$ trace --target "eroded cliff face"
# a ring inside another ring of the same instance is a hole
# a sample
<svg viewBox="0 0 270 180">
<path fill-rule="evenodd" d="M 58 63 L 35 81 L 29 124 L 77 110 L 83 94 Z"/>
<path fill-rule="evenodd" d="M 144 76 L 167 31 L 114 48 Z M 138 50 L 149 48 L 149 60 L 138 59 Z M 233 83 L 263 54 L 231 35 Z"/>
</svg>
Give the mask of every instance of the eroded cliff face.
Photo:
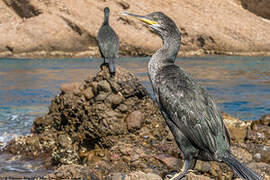
<svg viewBox="0 0 270 180">
<path fill-rule="evenodd" d="M 63 1 L 57 0 L 2 0 L 0 3 L 0 56 L 32 57 L 53 56 L 90 56 L 99 57 L 98 47 L 95 40 L 99 28 L 103 21 L 103 10 L 106 6 L 110 7 L 111 11 L 110 23 L 120 37 L 120 55 L 150 55 L 161 46 L 161 42 L 160 38 L 144 25 L 136 20 L 131 18 L 121 16 L 121 12 L 126 11 L 141 14 L 146 14 L 155 11 L 162 11 L 173 19 L 181 31 L 182 37 L 182 46 L 178 56 L 192 55 L 215 54 L 248 55 L 267 55 L 270 51 L 270 21 L 254 14 L 244 8 L 239 0 L 218 1 L 204 0 L 185 0 L 181 1 L 173 0 L 166 0 L 144 1 L 131 0 L 127 1 L 123 0 L 102 1 L 98 0 L 67 0 Z"/>
<path fill-rule="evenodd" d="M 258 15 L 259 16 L 269 19 L 270 19 L 270 4 L 269 0 L 241 0 L 241 3 L 244 8 Z"/>
</svg>

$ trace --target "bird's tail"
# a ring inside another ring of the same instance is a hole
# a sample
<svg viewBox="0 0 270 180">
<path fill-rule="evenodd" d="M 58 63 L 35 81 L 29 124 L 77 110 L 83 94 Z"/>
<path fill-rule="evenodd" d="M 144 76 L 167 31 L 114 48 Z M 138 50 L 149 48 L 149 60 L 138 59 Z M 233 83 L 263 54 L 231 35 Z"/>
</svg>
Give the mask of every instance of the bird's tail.
<svg viewBox="0 0 270 180">
<path fill-rule="evenodd" d="M 224 156 L 223 158 L 222 156 L 222 161 L 226 163 L 240 178 L 248 180 L 262 180 L 262 177 L 258 175 L 252 170 L 249 168 L 244 164 L 243 164 L 238 160 L 229 152 L 227 152 Z"/>
<path fill-rule="evenodd" d="M 116 70 L 115 63 L 115 58 L 110 58 L 108 59 L 109 63 L 109 69 L 111 74 L 115 74 Z"/>
</svg>

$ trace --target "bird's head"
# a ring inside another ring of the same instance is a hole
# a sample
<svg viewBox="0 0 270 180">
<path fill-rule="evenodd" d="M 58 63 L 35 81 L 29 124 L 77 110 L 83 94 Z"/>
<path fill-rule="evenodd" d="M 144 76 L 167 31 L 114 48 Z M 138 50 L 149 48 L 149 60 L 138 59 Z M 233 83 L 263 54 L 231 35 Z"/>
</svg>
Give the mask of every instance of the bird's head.
<svg viewBox="0 0 270 180">
<path fill-rule="evenodd" d="M 110 9 L 107 7 L 105 7 L 104 10 L 104 14 L 109 14 L 110 13 Z"/>
<path fill-rule="evenodd" d="M 173 33 L 179 33 L 179 31 L 176 25 L 171 18 L 170 18 L 161 12 L 155 12 L 148 14 L 144 16 L 134 14 L 125 12 L 123 12 L 122 15 L 125 15 L 132 16 L 141 21 L 145 23 L 159 34 L 160 36 L 165 37 L 170 35 Z"/>
</svg>

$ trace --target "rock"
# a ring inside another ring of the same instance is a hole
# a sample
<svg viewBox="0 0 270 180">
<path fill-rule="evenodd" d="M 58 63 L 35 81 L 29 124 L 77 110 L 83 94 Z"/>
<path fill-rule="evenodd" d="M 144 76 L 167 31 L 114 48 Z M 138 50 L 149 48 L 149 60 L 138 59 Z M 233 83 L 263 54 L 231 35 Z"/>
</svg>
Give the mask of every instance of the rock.
<svg viewBox="0 0 270 180">
<path fill-rule="evenodd" d="M 108 95 L 107 93 L 102 93 L 98 94 L 95 98 L 96 103 L 97 102 L 100 101 L 104 101 Z"/>
<path fill-rule="evenodd" d="M 196 170 L 202 173 L 210 173 L 210 172 L 212 168 L 210 162 L 197 161 L 195 168 Z"/>
<path fill-rule="evenodd" d="M 247 163 L 252 161 L 252 154 L 251 154 L 246 150 L 240 147 L 234 146 L 232 146 L 231 149 L 232 153 L 236 156 L 236 158 L 242 162 Z"/>
<path fill-rule="evenodd" d="M 90 87 L 86 89 L 81 93 L 88 99 L 88 100 L 94 97 L 94 94 L 91 87 Z"/>
<path fill-rule="evenodd" d="M 59 135 L 58 140 L 59 144 L 64 148 L 65 148 L 72 144 L 72 141 L 70 137 L 66 135 L 62 134 L 63 135 Z"/>
<path fill-rule="evenodd" d="M 247 132 L 246 138 L 248 138 L 246 139 L 250 141 L 257 142 L 264 141 L 265 140 L 265 136 L 263 132 L 257 132 L 249 129 Z"/>
<path fill-rule="evenodd" d="M 261 16 L 265 18 L 270 19 L 270 6 L 269 1 L 265 0 L 259 0 L 261 1 L 255 0 L 241 0 L 241 3 L 244 8 L 247 9 L 252 12 L 258 15 L 259 16 Z"/>
<path fill-rule="evenodd" d="M 115 92 L 119 92 L 121 87 L 120 86 L 120 85 L 113 81 L 111 82 L 110 82 L 112 90 Z"/>
<path fill-rule="evenodd" d="M 260 144 L 251 143 L 247 144 L 247 150 L 251 152 L 252 153 L 255 160 L 258 161 L 263 162 L 270 163 L 270 148 L 268 144 L 264 145 L 265 144 Z"/>
<path fill-rule="evenodd" d="M 122 102 L 124 99 L 122 95 L 120 94 L 122 93 L 114 94 L 112 93 L 108 98 L 109 102 L 111 103 L 113 107 L 115 107 L 122 103 Z"/>
<path fill-rule="evenodd" d="M 133 172 L 125 175 L 121 174 L 118 173 L 113 175 L 112 178 L 114 180 L 139 180 L 137 179 L 144 180 L 161 180 L 163 179 L 159 176 L 155 174 L 149 173 L 144 173 L 140 171 L 136 172 Z"/>
<path fill-rule="evenodd" d="M 110 19 L 114 24 L 112 25 L 121 40 L 120 43 L 120 53 L 124 55 L 151 55 L 155 49 L 159 49 L 161 40 L 157 36 L 153 36 L 151 31 L 147 30 L 142 24 L 134 20 L 119 15 L 120 12 L 131 7 L 133 12 L 137 12 L 144 15 L 161 6 L 164 13 L 173 18 L 180 30 L 182 35 L 182 49 L 178 56 L 212 54 L 251 55 L 260 54 L 269 55 L 269 42 L 264 39 L 270 39 L 269 30 L 270 24 L 262 18 L 258 18 L 257 15 L 269 18 L 269 4 L 267 0 L 262 0 L 259 2 L 255 0 L 234 0 L 218 2 L 214 2 L 207 0 L 200 2 L 195 0 L 191 1 L 187 0 L 171 2 L 170 0 L 158 0 L 154 3 L 143 1 L 139 3 L 122 0 L 106 1 L 96 1 L 60 2 L 56 0 L 36 1 L 31 1 L 24 3 L 18 0 L 6 0 L 1 2 L 2 12 L 0 18 L 3 25 L 0 29 L 1 38 L 0 51 L 0 56 L 23 57 L 46 57 L 50 56 L 57 57 L 61 56 L 70 57 L 78 56 L 76 57 L 100 56 L 96 41 L 97 31 L 103 21 L 103 10 L 105 6 L 112 7 Z M 256 37 L 257 34 L 265 38 L 256 38 L 250 39 L 250 37 Z M 252 29 L 254 26 L 259 27 L 256 31 Z M 209 20 L 209 17 L 215 17 L 215 20 Z M 193 19 L 192 23 L 187 19 Z M 24 39 L 24 42 L 17 39 Z M 177 8 L 172 10 L 172 6 Z M 223 14 L 220 12 L 228 12 Z"/>
<path fill-rule="evenodd" d="M 256 159 L 254 160 L 258 162 L 261 161 L 262 156 L 261 153 L 256 153 L 253 158 Z"/>
<path fill-rule="evenodd" d="M 193 173 L 188 173 L 185 178 L 182 179 L 185 180 L 185 179 L 188 180 L 209 180 L 213 179 L 206 176 L 198 175 L 197 175 Z"/>
<path fill-rule="evenodd" d="M 135 111 L 131 113 L 127 116 L 126 120 L 127 126 L 127 127 L 129 131 L 134 131 L 141 128 L 142 123 L 143 119 L 143 114 L 139 111 Z"/>
<path fill-rule="evenodd" d="M 107 93 L 110 93 L 111 91 L 111 89 L 110 84 L 105 80 L 101 80 L 103 81 L 98 82 L 97 86 L 97 90 L 100 91 Z"/>
<path fill-rule="evenodd" d="M 72 93 L 77 94 L 81 91 L 79 89 L 81 85 L 81 83 L 77 82 L 73 83 L 62 84 L 60 88 L 63 93 Z"/>
<path fill-rule="evenodd" d="M 129 8 L 130 6 L 126 1 L 122 0 L 117 3 L 125 10 Z"/>
<path fill-rule="evenodd" d="M 266 126 L 270 126 L 270 114 L 265 114 L 267 115 L 263 115 L 260 119 L 261 120 L 259 120 L 262 125 Z"/>
<path fill-rule="evenodd" d="M 258 162 L 260 163 L 254 162 L 253 162 L 249 164 L 248 163 L 248 167 L 254 170 L 255 172 L 260 173 L 264 172 L 265 173 L 269 175 L 270 173 L 270 165 L 266 163 Z"/>
<path fill-rule="evenodd" d="M 122 173 L 115 173 L 111 175 L 111 180 L 121 180 L 125 179 L 126 175 Z"/>
<path fill-rule="evenodd" d="M 248 122 L 244 122 L 229 115 L 223 112 L 222 115 L 223 118 L 227 128 L 228 128 L 229 131 L 231 136 L 231 140 L 238 143 L 240 142 L 244 142 L 246 137 L 247 129 L 250 125 L 252 123 Z"/>
<path fill-rule="evenodd" d="M 124 104 L 120 104 L 117 108 L 118 109 L 122 112 L 124 113 L 125 112 L 128 110 L 128 106 Z"/>
<path fill-rule="evenodd" d="M 99 179 L 95 174 L 90 168 L 86 166 L 76 165 L 62 165 L 54 172 L 43 177 L 46 179 L 77 179 L 94 180 L 99 180 Z"/>
<path fill-rule="evenodd" d="M 171 170 L 175 170 L 179 169 L 176 167 L 179 167 L 178 159 L 172 156 L 169 156 L 165 154 L 159 154 L 161 155 L 157 155 L 156 158 L 165 164 L 166 164 L 167 167 Z"/>
<path fill-rule="evenodd" d="M 187 173 L 185 177 L 182 178 L 182 180 L 211 180 L 213 179 L 206 176 L 201 175 L 197 175 L 191 172 L 190 172 L 188 173 Z M 167 177 L 163 180 L 169 180 L 169 178 Z"/>
<path fill-rule="evenodd" d="M 147 170 L 147 173 L 154 172 L 156 168 L 161 170 L 160 175 L 164 172 L 168 171 L 168 167 L 163 163 L 157 160 L 152 154 L 153 152 L 162 153 L 160 148 L 162 143 L 166 144 L 168 131 L 164 129 L 166 125 L 156 106 L 138 79 L 131 73 L 120 68 L 116 68 L 116 76 L 113 78 L 107 77 L 108 69 L 104 68 L 93 77 L 89 77 L 78 86 L 80 88 L 75 88 L 78 93 L 74 94 L 72 90 L 63 89 L 66 93 L 62 92 L 53 99 L 49 109 L 49 113 L 37 119 L 33 125 L 31 137 L 23 137 L 17 140 L 12 141 L 5 149 L 5 151 L 20 155 L 32 159 L 43 157 L 47 167 L 74 164 L 81 165 L 83 164 L 91 168 L 100 179 L 104 179 L 112 172 L 117 172 L 121 169 L 126 172 Z M 139 123 L 131 127 L 135 129 L 143 127 L 143 131 L 128 131 L 127 127 L 126 118 L 132 114 L 136 116 L 134 121 Z M 120 97 L 113 97 L 124 93 L 126 88 L 132 90 L 133 94 L 118 101 Z M 86 94 L 89 88 L 93 90 L 93 98 L 88 99 Z M 107 100 L 110 96 L 113 104 L 119 104 L 116 108 L 109 105 Z M 30 143 L 33 137 L 38 139 L 39 144 L 34 143 Z M 145 119 L 151 119 L 151 122 L 144 124 Z M 61 172 L 53 175 L 57 177 Z M 114 84 L 112 89 L 110 84 Z M 121 111 L 117 108 L 120 106 Z"/>
</svg>

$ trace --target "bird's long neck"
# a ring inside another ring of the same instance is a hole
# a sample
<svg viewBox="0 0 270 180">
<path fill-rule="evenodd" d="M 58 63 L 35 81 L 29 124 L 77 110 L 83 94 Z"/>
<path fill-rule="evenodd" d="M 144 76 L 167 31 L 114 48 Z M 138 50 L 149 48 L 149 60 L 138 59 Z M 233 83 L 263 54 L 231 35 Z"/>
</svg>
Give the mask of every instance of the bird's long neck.
<svg viewBox="0 0 270 180">
<path fill-rule="evenodd" d="M 109 24 L 109 13 L 104 13 L 104 20 L 103 25 L 105 25 Z"/>
<path fill-rule="evenodd" d="M 148 65 L 148 72 L 152 83 L 154 83 L 156 78 L 155 77 L 158 71 L 163 67 L 167 65 L 174 64 L 176 56 L 178 53 L 180 48 L 181 38 L 180 34 L 178 30 L 177 30 L 168 36 L 161 36 L 163 41 L 163 46 L 151 57 L 149 62 Z"/>
</svg>

